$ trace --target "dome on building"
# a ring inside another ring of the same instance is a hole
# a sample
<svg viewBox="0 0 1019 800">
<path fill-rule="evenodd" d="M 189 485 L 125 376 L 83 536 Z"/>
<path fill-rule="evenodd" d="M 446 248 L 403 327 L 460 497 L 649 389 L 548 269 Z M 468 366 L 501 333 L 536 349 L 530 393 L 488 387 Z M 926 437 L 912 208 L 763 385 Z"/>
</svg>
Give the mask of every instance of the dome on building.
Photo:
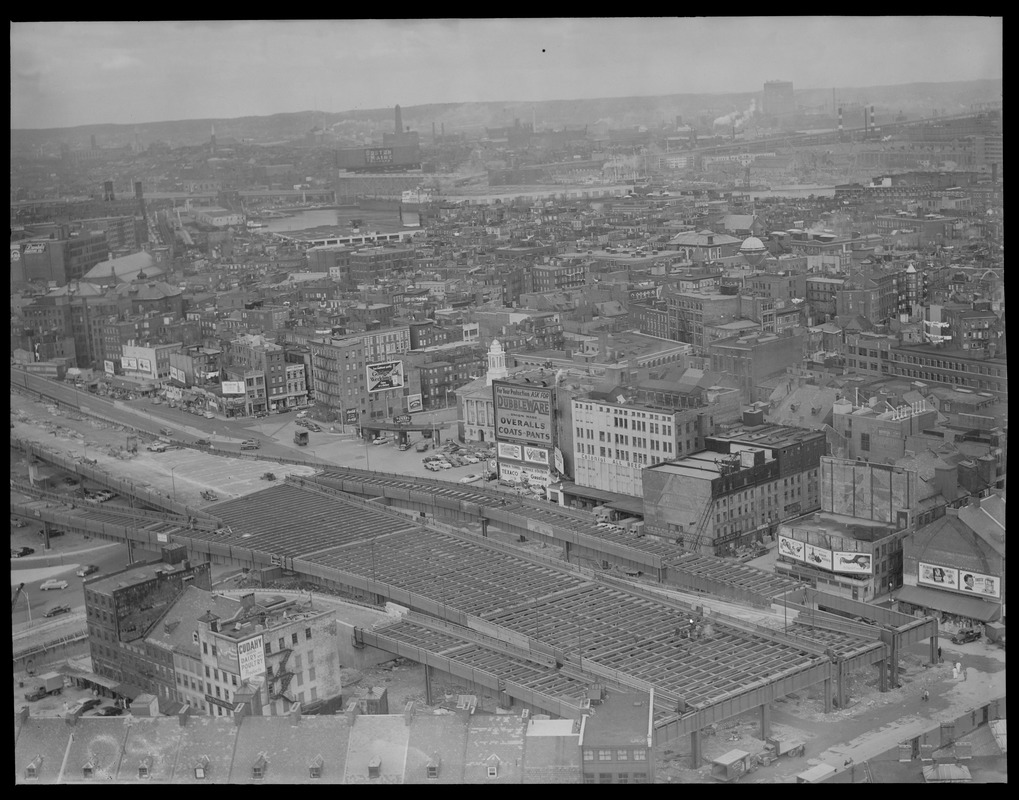
<svg viewBox="0 0 1019 800">
<path fill-rule="evenodd" d="M 753 267 L 758 266 L 768 253 L 766 247 L 760 239 L 751 235 L 743 241 L 739 251 L 746 261 Z"/>
</svg>

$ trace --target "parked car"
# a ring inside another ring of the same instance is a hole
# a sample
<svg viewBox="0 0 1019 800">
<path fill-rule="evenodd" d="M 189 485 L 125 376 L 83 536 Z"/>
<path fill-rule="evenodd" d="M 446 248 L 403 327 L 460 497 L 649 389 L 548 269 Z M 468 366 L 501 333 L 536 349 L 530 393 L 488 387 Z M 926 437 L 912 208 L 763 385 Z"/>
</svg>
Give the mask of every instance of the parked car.
<svg viewBox="0 0 1019 800">
<path fill-rule="evenodd" d="M 102 703 L 101 699 L 97 698 L 89 698 L 82 701 L 79 705 L 80 710 L 84 712 L 100 706 Z"/>
<path fill-rule="evenodd" d="M 36 551 L 34 549 L 26 546 L 16 549 L 11 547 L 11 558 L 18 558 L 32 554 Z"/>
<path fill-rule="evenodd" d="M 157 453 L 161 453 L 166 452 L 167 446 L 160 442 L 155 442 L 147 445 L 147 450 L 153 452 Z"/>
<path fill-rule="evenodd" d="M 380 437 L 373 440 L 372 444 L 377 446 L 387 444 L 389 440 L 387 437 Z"/>
<path fill-rule="evenodd" d="M 308 422 L 306 426 L 309 431 L 316 432 L 321 432 L 321 427 L 313 422 Z"/>
<path fill-rule="evenodd" d="M 441 470 L 448 470 L 452 468 L 452 464 L 446 461 L 437 462 Z"/>
<path fill-rule="evenodd" d="M 99 566 L 92 564 L 81 566 L 76 572 L 76 575 L 80 577 L 85 577 L 98 571 L 99 571 Z"/>
<path fill-rule="evenodd" d="M 63 483 L 68 486 L 75 486 L 79 483 L 78 479 L 73 476 L 64 476 Z"/>
<path fill-rule="evenodd" d="M 172 436 L 173 434 L 172 430 L 168 428 L 164 427 L 159 429 L 160 436 Z"/>
<path fill-rule="evenodd" d="M 426 441 L 419 441 L 416 446 L 416 452 L 426 452 L 429 448 L 429 443 Z"/>
<path fill-rule="evenodd" d="M 475 482 L 480 480 L 480 475 L 472 473 L 465 476 L 460 479 L 460 483 L 467 484 Z"/>
<path fill-rule="evenodd" d="M 203 414 L 204 417 L 208 419 L 212 419 L 214 418 L 214 414 L 210 411 L 205 411 Z"/>
<path fill-rule="evenodd" d="M 981 636 L 981 632 L 979 630 L 972 628 L 964 628 L 956 632 L 951 638 L 951 642 L 954 644 L 963 644 L 980 640 Z"/>
<path fill-rule="evenodd" d="M 64 580 L 51 579 L 44 582 L 40 585 L 40 589 L 45 591 L 50 590 L 62 590 L 68 588 L 68 582 Z"/>
<path fill-rule="evenodd" d="M 398 448 L 400 452 L 401 451 L 406 451 L 410 449 L 411 445 L 405 442 L 400 444 Z"/>
<path fill-rule="evenodd" d="M 56 605 L 45 612 L 44 617 L 49 618 L 70 612 L 70 607 L 66 605 Z"/>
<path fill-rule="evenodd" d="M 201 447 L 211 447 L 211 442 L 206 439 L 199 439 L 194 442 L 194 446 Z"/>
<path fill-rule="evenodd" d="M 49 533 L 51 539 L 60 536 L 64 535 L 64 531 L 57 529 L 51 529 Z M 45 539 L 45 530 L 41 530 L 37 533 L 41 539 Z"/>
<path fill-rule="evenodd" d="M 124 714 L 125 710 L 117 706 L 102 706 L 95 711 L 95 716 L 118 716 Z"/>
<path fill-rule="evenodd" d="M 256 450 L 260 448 L 260 442 L 254 439 L 250 439 L 244 441 L 241 445 L 241 450 Z"/>
</svg>

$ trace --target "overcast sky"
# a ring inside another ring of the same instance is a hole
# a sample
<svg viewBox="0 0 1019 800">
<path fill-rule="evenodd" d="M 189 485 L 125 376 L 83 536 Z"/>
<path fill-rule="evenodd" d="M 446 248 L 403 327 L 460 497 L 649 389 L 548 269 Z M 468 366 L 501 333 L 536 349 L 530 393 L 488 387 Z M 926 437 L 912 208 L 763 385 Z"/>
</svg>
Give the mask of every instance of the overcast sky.
<svg viewBox="0 0 1019 800">
<path fill-rule="evenodd" d="M 796 89 L 864 86 L 1002 78 L 1002 18 L 989 17 L 827 17 L 568 19 L 517 20 L 150 22 L 11 23 L 11 128 L 48 128 L 103 123 L 136 123 L 179 119 L 224 118 L 310 110 L 331 111 L 469 101 L 529 101 L 656 94 L 761 91 L 764 80 L 792 80 Z"/>
</svg>

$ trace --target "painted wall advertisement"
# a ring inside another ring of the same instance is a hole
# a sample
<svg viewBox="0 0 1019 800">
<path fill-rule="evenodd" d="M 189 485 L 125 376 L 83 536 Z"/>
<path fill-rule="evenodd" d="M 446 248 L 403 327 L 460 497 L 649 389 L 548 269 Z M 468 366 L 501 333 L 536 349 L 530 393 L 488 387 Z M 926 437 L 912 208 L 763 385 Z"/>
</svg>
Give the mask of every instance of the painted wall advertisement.
<svg viewBox="0 0 1019 800">
<path fill-rule="evenodd" d="M 873 573 L 873 558 L 871 554 L 865 553 L 846 551 L 834 551 L 833 555 L 834 559 L 834 571 L 847 574 L 863 574 L 868 575 Z"/>
<path fill-rule="evenodd" d="M 402 361 L 392 361 L 372 364 L 366 364 L 367 384 L 367 392 L 372 393 L 404 387 L 404 373 Z"/>
<path fill-rule="evenodd" d="M 523 449 L 520 445 L 498 442 L 497 447 L 498 459 L 510 459 L 518 461 L 522 460 L 522 453 Z"/>
<path fill-rule="evenodd" d="M 265 672 L 263 636 L 259 635 L 237 644 L 237 653 L 240 678 L 243 681 L 260 675 Z"/>
<path fill-rule="evenodd" d="M 415 413 L 423 410 L 422 394 L 413 394 L 407 396 L 407 411 L 410 413 Z"/>
<path fill-rule="evenodd" d="M 564 458 L 562 452 L 557 446 L 554 451 L 555 467 L 557 471 L 561 474 L 565 473 L 564 462 Z"/>
<path fill-rule="evenodd" d="M 943 588 L 953 589 L 965 593 L 989 598 L 1000 599 L 1000 582 L 997 577 L 971 571 L 920 562 L 919 566 L 918 583 Z"/>
<path fill-rule="evenodd" d="M 783 535 L 779 535 L 778 540 L 779 541 L 778 548 L 779 555 L 788 557 L 803 561 L 805 557 L 804 554 L 804 543 Z"/>
<path fill-rule="evenodd" d="M 553 389 L 545 387 L 539 388 L 499 382 L 493 382 L 496 439 L 509 440 L 524 443 L 544 445 L 549 448 L 553 443 L 553 425 L 552 421 Z"/>
<path fill-rule="evenodd" d="M 223 395 L 245 395 L 244 381 L 223 381 L 221 385 Z"/>
</svg>

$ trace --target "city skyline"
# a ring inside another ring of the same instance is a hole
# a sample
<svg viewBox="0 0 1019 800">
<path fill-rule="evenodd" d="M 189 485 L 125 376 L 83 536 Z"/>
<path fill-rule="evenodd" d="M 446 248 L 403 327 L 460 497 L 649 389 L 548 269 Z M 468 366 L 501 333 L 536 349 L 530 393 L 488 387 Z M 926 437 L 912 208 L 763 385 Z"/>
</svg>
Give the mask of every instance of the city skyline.
<svg viewBox="0 0 1019 800">
<path fill-rule="evenodd" d="M 276 21 L 11 23 L 11 128 L 58 128 L 97 124 L 139 124 L 172 120 L 258 116 L 304 111 L 337 112 L 405 104 L 541 101 L 653 95 L 759 92 L 765 80 L 792 81 L 797 90 L 1002 78 L 1002 19 L 998 17 L 826 17 Z M 343 44 L 347 36 L 359 43 L 356 49 Z"/>
</svg>

